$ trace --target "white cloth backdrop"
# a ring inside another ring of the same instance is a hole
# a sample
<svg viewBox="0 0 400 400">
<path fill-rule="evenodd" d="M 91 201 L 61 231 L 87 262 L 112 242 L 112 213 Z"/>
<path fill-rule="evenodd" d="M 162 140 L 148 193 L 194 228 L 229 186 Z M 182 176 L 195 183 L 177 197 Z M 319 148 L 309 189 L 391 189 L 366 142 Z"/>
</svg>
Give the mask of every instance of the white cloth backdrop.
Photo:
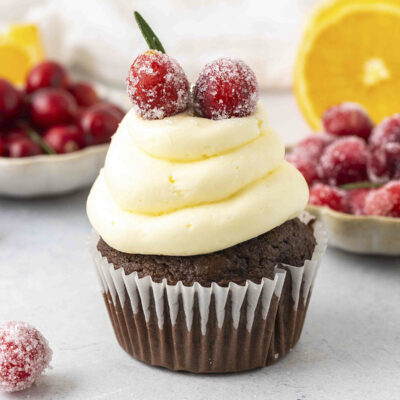
<svg viewBox="0 0 400 400">
<path fill-rule="evenodd" d="M 44 38 L 48 56 L 66 63 L 94 79 L 109 85 L 122 86 L 129 67 L 135 56 L 147 47 L 133 19 L 133 10 L 138 10 L 148 21 L 160 38 L 168 53 L 179 61 L 193 81 L 205 63 L 221 56 L 241 57 L 255 70 L 262 87 L 284 88 L 290 86 L 294 59 L 305 14 L 316 0 L 45 0 L 0 0 L 0 28 L 4 28 L 11 22 L 33 21 L 39 24 Z"/>
</svg>

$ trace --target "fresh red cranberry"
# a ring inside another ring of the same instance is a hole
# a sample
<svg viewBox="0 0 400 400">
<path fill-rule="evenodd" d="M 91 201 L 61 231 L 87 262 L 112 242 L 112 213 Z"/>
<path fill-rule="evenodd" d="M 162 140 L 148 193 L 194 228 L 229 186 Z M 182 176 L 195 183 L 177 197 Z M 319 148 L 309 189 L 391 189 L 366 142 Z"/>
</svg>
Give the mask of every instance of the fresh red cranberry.
<svg viewBox="0 0 400 400">
<path fill-rule="evenodd" d="M 393 116 L 385 118 L 381 123 L 375 126 L 369 139 L 369 144 L 373 147 L 380 147 L 387 143 L 391 143 L 392 142 L 396 143 L 400 143 L 400 114 L 394 114 Z"/>
<path fill-rule="evenodd" d="M 323 133 L 321 134 L 313 134 L 305 138 L 299 142 L 296 146 L 294 150 L 297 154 L 301 154 L 311 159 L 316 162 L 319 161 L 323 151 L 329 144 L 336 140 L 335 136 L 328 134 Z"/>
<path fill-rule="evenodd" d="M 56 125 L 68 123 L 68 122 L 72 121 L 77 111 L 77 105 L 75 100 L 72 95 L 63 89 L 55 88 L 43 88 L 45 89 L 40 89 L 33 93 L 30 104 L 30 117 L 34 124 L 44 128 Z"/>
<path fill-rule="evenodd" d="M 22 92 L 15 88 L 11 83 L 4 79 L 0 79 L 0 125 L 4 125 L 19 116 L 22 110 L 23 106 L 23 97 Z"/>
<path fill-rule="evenodd" d="M 304 156 L 300 153 L 294 152 L 286 156 L 286 160 L 296 167 L 302 174 L 307 182 L 308 185 L 310 186 L 318 180 L 318 176 L 316 163 L 309 158 Z"/>
<path fill-rule="evenodd" d="M 21 322 L 11 321 L 0 326 L 0 389 L 9 392 L 19 391 L 30 387 L 49 365 L 52 358 L 52 352 L 47 341 L 39 331 L 31 325 Z"/>
<path fill-rule="evenodd" d="M 334 210 L 339 211 L 344 211 L 344 202 L 345 192 L 339 188 L 323 184 L 317 183 L 310 190 L 309 203 L 313 205 L 322 206 L 326 206 Z"/>
<path fill-rule="evenodd" d="M 28 94 L 33 92 L 41 88 L 53 87 L 66 89 L 68 87 L 68 83 L 69 79 L 66 71 L 59 63 L 52 61 L 46 61 L 39 64 L 32 68 L 27 77 L 26 84 L 26 90 Z"/>
<path fill-rule="evenodd" d="M 367 195 L 372 191 L 368 188 L 356 188 L 358 189 L 346 190 L 345 199 L 344 198 L 345 204 L 345 212 L 355 215 L 365 215 L 365 204 Z"/>
<path fill-rule="evenodd" d="M 380 188 L 373 191 L 367 196 L 365 207 L 366 214 L 371 215 L 377 215 L 389 217 L 393 217 L 400 218 L 400 180 L 395 180 L 385 185 Z"/>
<path fill-rule="evenodd" d="M 0 157 L 4 156 L 5 155 L 4 150 L 4 146 L 3 139 L 4 138 L 0 137 Z"/>
<path fill-rule="evenodd" d="M 112 103 L 105 101 L 100 101 L 91 107 L 92 110 L 106 110 L 111 112 L 120 120 L 122 120 L 125 114 L 123 110 L 118 106 Z"/>
<path fill-rule="evenodd" d="M 146 119 L 162 119 L 166 117 L 171 116 L 183 111 L 187 108 L 189 100 L 189 82 L 181 66 L 171 57 L 158 51 L 150 50 L 138 56 L 134 61 L 130 69 L 127 79 L 127 92 L 136 110 L 137 114 Z"/>
<path fill-rule="evenodd" d="M 87 145 L 95 145 L 109 142 L 112 136 L 116 131 L 121 119 L 114 111 L 106 108 L 100 109 L 95 105 L 88 108 L 82 115 L 80 119 L 80 125 L 85 135 Z"/>
<path fill-rule="evenodd" d="M 20 127 L 15 127 L 5 132 L 2 137 L 3 145 L 3 155 L 7 157 L 8 155 L 9 157 L 9 148 L 10 144 L 21 139 L 29 139 L 24 128 Z"/>
<path fill-rule="evenodd" d="M 24 128 L 20 127 L 15 127 L 15 128 L 8 130 L 4 135 L 3 139 L 5 143 L 9 143 L 18 139 L 25 138 L 27 138 L 28 137 L 26 132 Z"/>
<path fill-rule="evenodd" d="M 349 136 L 351 135 L 358 136 L 366 140 L 370 136 L 373 124 L 366 111 L 358 104 L 350 102 L 345 102 L 327 109 L 322 117 L 322 121 L 325 131 L 337 136 Z"/>
<path fill-rule="evenodd" d="M 379 147 L 372 148 L 369 155 L 367 164 L 368 168 L 368 175 L 370 180 L 374 182 L 386 182 L 392 179 L 400 179 L 400 143 L 389 142 Z"/>
<path fill-rule="evenodd" d="M 28 138 L 21 138 L 13 141 L 8 144 L 7 149 L 9 157 L 14 158 L 18 158 L 34 156 L 38 155 L 43 154 L 42 148 L 35 142 Z"/>
<path fill-rule="evenodd" d="M 198 78 L 193 91 L 193 100 L 195 109 L 198 115 L 206 118 L 215 120 L 232 118 L 233 117 L 244 117 L 252 114 L 256 109 L 258 97 L 258 86 L 255 74 L 249 66 L 239 59 L 225 58 L 221 58 L 206 65 Z"/>
<path fill-rule="evenodd" d="M 85 82 L 77 82 L 69 85 L 68 90 L 73 96 L 80 107 L 88 107 L 100 101 L 99 97 L 93 87 L 89 84 Z"/>
<path fill-rule="evenodd" d="M 48 129 L 43 136 L 43 138 L 48 145 L 59 154 L 72 152 L 81 149 L 85 146 L 85 140 L 84 135 L 82 130 L 79 126 L 75 125 L 58 125 L 60 126 L 55 126 Z"/>
<path fill-rule="evenodd" d="M 340 138 L 325 148 L 320 160 L 319 169 L 320 178 L 331 185 L 336 186 L 357 181 L 363 181 L 367 179 L 367 165 L 368 149 L 364 140 L 355 136 L 351 136 L 349 137 Z"/>
</svg>

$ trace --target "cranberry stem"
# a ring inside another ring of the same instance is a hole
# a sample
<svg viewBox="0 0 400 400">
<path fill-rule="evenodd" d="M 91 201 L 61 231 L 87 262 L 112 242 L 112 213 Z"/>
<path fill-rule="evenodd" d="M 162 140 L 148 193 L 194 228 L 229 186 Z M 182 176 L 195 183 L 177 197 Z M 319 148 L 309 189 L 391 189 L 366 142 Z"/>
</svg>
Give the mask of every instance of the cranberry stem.
<svg viewBox="0 0 400 400">
<path fill-rule="evenodd" d="M 55 150 L 46 143 L 43 139 L 37 132 L 32 129 L 28 128 L 30 129 L 27 129 L 27 133 L 31 140 L 38 144 L 43 150 L 46 153 L 52 155 L 56 154 Z"/>
<path fill-rule="evenodd" d="M 157 50 L 165 54 L 166 52 L 163 46 L 160 41 L 151 28 L 141 15 L 136 11 L 134 11 L 134 15 L 135 19 L 144 38 L 150 49 Z"/>
</svg>

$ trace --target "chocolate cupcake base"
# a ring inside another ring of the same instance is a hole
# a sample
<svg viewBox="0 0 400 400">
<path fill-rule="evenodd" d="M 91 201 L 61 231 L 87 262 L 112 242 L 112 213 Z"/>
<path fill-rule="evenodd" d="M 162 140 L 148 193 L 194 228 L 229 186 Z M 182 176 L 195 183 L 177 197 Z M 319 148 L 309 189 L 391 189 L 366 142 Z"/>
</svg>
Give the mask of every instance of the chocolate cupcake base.
<svg viewBox="0 0 400 400">
<path fill-rule="evenodd" d="M 221 373 L 242 371 L 267 366 L 285 355 L 299 340 L 320 259 L 326 247 L 326 236 L 319 223 L 314 223 L 314 234 L 317 242 L 311 260 L 307 260 L 301 268 L 283 264 L 277 266 L 274 279 L 263 278 L 259 284 L 249 280 L 243 285 L 232 283 L 225 287 L 213 283 L 208 288 L 196 282 L 191 286 L 185 286 L 180 282 L 171 286 L 165 281 L 155 282 L 148 276 L 140 278 L 136 272 L 126 275 L 123 268 L 115 269 L 97 249 L 98 235 L 93 233 L 90 245 L 103 289 L 103 295 L 117 339 L 123 349 L 135 358 L 148 364 L 198 373 Z M 310 216 L 303 214 L 300 219 L 307 220 Z"/>
</svg>

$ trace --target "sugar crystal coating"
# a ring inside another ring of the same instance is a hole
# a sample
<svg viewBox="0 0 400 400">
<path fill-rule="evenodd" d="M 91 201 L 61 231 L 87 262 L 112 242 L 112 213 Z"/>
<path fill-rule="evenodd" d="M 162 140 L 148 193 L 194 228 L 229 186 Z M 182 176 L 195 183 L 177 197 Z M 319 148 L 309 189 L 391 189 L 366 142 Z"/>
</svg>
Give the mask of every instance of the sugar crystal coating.
<svg viewBox="0 0 400 400">
<path fill-rule="evenodd" d="M 321 157 L 319 167 L 319 175 L 322 180 L 332 185 L 339 185 L 354 182 L 367 180 L 367 167 L 368 149 L 364 140 L 356 136 L 342 137 L 326 147 Z"/>
<path fill-rule="evenodd" d="M 313 205 L 322 206 L 326 206 L 334 210 L 339 211 L 343 211 L 344 207 L 344 202 L 345 192 L 339 188 L 319 183 L 316 183 L 310 190 L 309 203 Z"/>
<path fill-rule="evenodd" d="M 221 58 L 206 65 L 200 75 L 195 85 L 193 93 L 193 101 L 195 110 L 198 115 L 206 118 L 216 120 L 249 116 L 255 111 L 258 98 L 258 86 L 255 74 L 250 67 L 241 60 L 229 58 Z"/>
<path fill-rule="evenodd" d="M 166 117 L 171 116 L 183 111 L 187 108 L 189 100 L 189 83 L 183 70 L 176 60 L 167 55 L 155 50 L 151 50 L 139 55 L 134 61 L 129 71 L 127 79 L 127 91 L 136 113 L 145 119 L 162 119 Z"/>
<path fill-rule="evenodd" d="M 6 391 L 10 392 L 22 390 L 30 387 L 33 383 L 49 365 L 52 357 L 52 350 L 50 349 L 47 341 L 37 329 L 27 323 L 15 321 L 11 321 L 0 326 L 0 389 Z"/>
<path fill-rule="evenodd" d="M 388 217 L 393 217 L 400 218 L 400 180 L 394 180 L 376 190 L 370 192 L 366 199 L 365 206 L 366 214 L 371 215 L 376 215 Z"/>
<path fill-rule="evenodd" d="M 325 111 L 322 117 L 322 121 L 325 131 L 337 136 L 345 136 L 354 135 L 366 139 L 370 136 L 373 124 L 365 109 L 356 103 L 350 102 L 345 102 L 332 107 Z"/>
</svg>

